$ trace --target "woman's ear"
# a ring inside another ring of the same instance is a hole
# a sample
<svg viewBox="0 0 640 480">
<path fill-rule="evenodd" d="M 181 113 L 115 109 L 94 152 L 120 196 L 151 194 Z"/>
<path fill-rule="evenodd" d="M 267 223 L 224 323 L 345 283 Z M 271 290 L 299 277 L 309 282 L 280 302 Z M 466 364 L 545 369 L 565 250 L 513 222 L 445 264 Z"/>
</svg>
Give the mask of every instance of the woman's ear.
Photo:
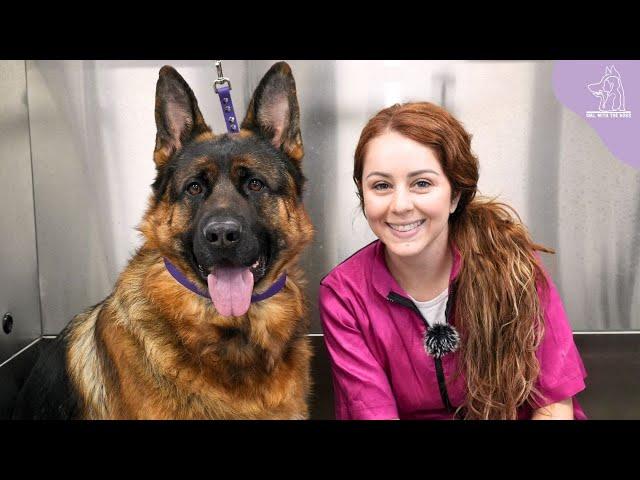
<svg viewBox="0 0 640 480">
<path fill-rule="evenodd" d="M 451 201 L 450 214 L 452 214 L 455 212 L 459 202 L 461 194 L 459 191 L 452 199 Z"/>
</svg>

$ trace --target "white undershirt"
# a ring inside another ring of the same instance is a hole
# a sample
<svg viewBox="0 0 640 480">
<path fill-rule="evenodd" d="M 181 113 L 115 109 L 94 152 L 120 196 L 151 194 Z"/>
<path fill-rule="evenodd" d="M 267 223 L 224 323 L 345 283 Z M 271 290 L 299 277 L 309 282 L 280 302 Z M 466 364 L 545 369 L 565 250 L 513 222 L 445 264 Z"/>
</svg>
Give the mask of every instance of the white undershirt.
<svg viewBox="0 0 640 480">
<path fill-rule="evenodd" d="M 429 325 L 432 326 L 435 324 L 446 324 L 446 317 L 445 315 L 448 296 L 448 287 L 433 299 L 428 301 L 422 302 L 417 301 L 410 296 L 409 297 L 418 308 Z"/>
</svg>

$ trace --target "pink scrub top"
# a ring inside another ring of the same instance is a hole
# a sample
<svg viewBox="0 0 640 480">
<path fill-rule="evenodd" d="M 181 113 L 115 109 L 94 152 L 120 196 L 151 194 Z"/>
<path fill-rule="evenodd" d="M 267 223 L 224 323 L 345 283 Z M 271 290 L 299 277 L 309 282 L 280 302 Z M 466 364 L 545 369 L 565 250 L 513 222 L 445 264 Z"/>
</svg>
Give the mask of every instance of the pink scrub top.
<svg viewBox="0 0 640 480">
<path fill-rule="evenodd" d="M 439 389 L 434 359 L 426 354 L 422 343 L 426 328 L 424 321 L 416 311 L 387 299 L 391 291 L 408 299 L 408 295 L 397 283 L 387 268 L 384 256 L 384 244 L 377 239 L 337 266 L 321 281 L 319 295 L 320 311 L 325 343 L 331 360 L 335 402 L 336 419 L 453 419 L 453 414 L 445 408 Z M 546 399 L 541 407 L 572 397 L 585 388 L 586 371 L 573 339 L 573 334 L 555 285 L 547 274 L 549 289 L 544 296 L 538 288 L 545 319 L 545 334 L 536 354 L 540 364 L 540 373 L 535 386 Z M 455 377 L 458 357 L 458 352 L 443 355 L 442 362 L 448 396 L 454 409 L 464 402 L 466 387 L 464 376 Z M 450 284 L 456 279 L 461 267 L 461 257 L 456 248 L 452 247 L 453 261 Z M 534 410 L 526 403 L 518 411 L 518 419 L 530 419 Z M 574 396 L 574 419 L 586 419 L 584 412 Z M 453 314 L 448 321 L 455 326 L 455 319 Z"/>
</svg>

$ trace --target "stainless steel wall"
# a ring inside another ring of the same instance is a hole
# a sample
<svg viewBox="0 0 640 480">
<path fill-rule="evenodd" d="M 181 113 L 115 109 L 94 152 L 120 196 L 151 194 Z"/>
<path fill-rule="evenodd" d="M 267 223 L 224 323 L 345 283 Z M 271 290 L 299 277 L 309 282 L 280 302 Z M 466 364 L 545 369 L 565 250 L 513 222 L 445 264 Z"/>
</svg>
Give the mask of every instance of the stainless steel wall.
<svg viewBox="0 0 640 480">
<path fill-rule="evenodd" d="M 0 328 L 0 364 L 41 335 L 41 328 L 33 196 L 27 97 L 27 85 L 25 61 L 0 61 L 0 226 L 0 320 L 10 311 L 14 322 L 11 334 L 5 334 Z"/>
<path fill-rule="evenodd" d="M 480 188 L 484 194 L 495 195 L 516 207 L 536 240 L 556 249 L 557 255 L 544 259 L 562 294 L 574 330 L 640 330 L 640 173 L 615 159 L 585 121 L 559 105 L 551 89 L 552 62 L 408 61 L 290 61 L 297 83 L 305 148 L 304 168 L 308 181 L 305 200 L 318 234 L 303 261 L 309 277 L 309 293 L 313 308 L 313 332 L 321 332 L 316 306 L 317 285 L 321 277 L 350 254 L 374 238 L 359 210 L 351 177 L 352 157 L 361 128 L 372 114 L 395 101 L 430 100 L 449 107 L 473 135 L 473 147 L 481 163 Z M 105 297 L 140 240 L 135 230 L 146 204 L 154 174 L 152 156 L 155 134 L 153 111 L 158 68 L 167 63 L 176 67 L 193 88 L 207 122 L 218 132 L 225 131 L 217 100 L 211 87 L 215 74 L 212 61 L 163 61 L 28 61 L 27 69 L 42 313 L 45 334 L 57 334 L 75 313 Z M 235 108 L 243 116 L 249 96 L 272 61 L 224 61 L 225 74 L 231 78 Z"/>
</svg>

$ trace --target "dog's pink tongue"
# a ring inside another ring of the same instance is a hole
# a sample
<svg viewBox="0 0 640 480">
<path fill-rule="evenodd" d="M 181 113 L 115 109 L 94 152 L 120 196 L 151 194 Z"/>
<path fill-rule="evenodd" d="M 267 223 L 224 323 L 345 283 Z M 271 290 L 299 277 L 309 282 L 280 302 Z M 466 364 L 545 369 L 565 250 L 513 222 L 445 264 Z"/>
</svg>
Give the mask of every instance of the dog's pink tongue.
<svg viewBox="0 0 640 480">
<path fill-rule="evenodd" d="M 217 311 L 224 316 L 240 316 L 245 314 L 248 310 L 251 302 L 254 280 L 253 275 L 249 268 L 243 267 L 236 268 L 230 267 L 225 268 L 216 268 L 214 274 L 209 274 L 207 278 L 209 291 L 212 300 Z"/>
</svg>

